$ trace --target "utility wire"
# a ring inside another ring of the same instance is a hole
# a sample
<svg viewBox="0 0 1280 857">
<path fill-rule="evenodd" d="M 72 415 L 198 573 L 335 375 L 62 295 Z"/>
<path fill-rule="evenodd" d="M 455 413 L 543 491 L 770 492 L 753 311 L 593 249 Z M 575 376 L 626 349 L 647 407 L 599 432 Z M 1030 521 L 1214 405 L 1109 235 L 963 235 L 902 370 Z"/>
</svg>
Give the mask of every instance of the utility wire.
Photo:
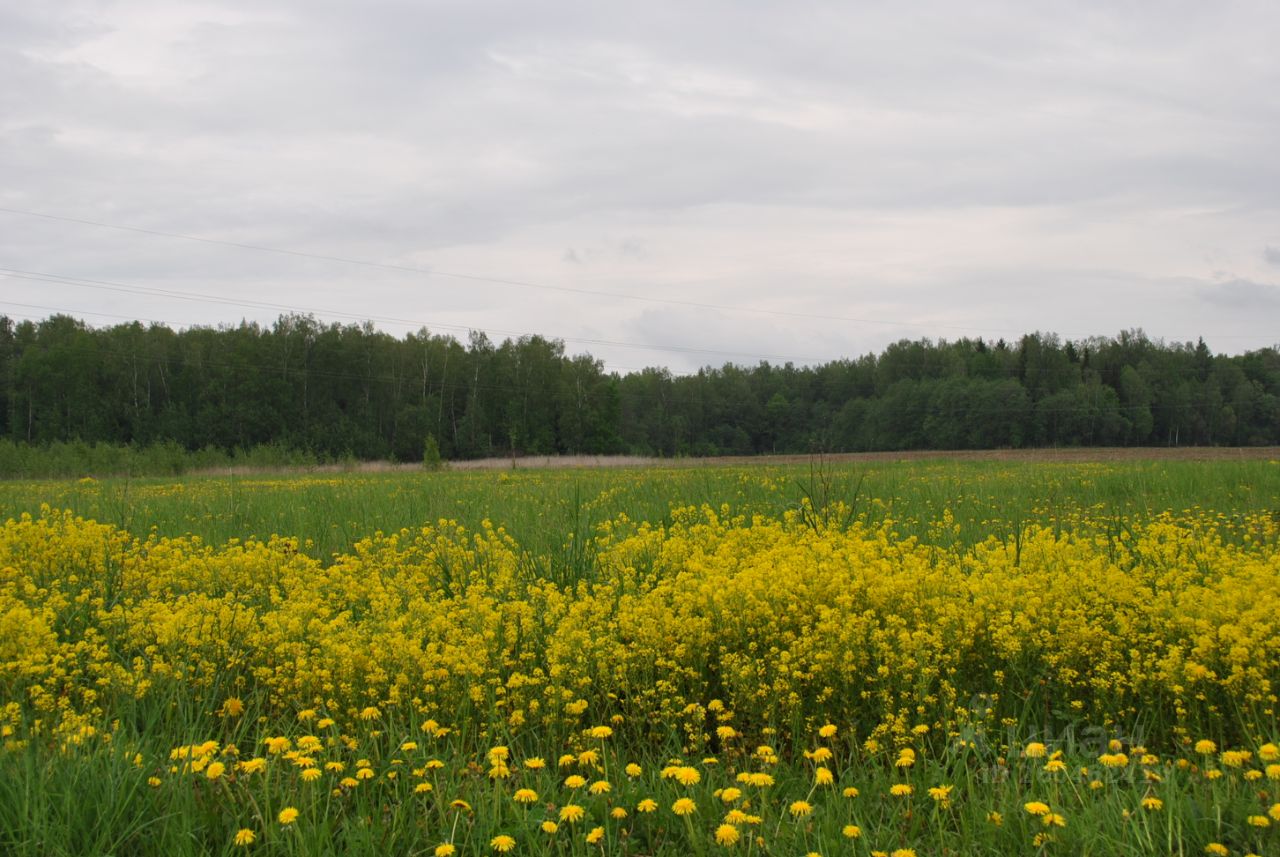
<svg viewBox="0 0 1280 857">
<path fill-rule="evenodd" d="M 51 306 L 7 301 L 0 301 L 0 306 L 9 306 L 30 309 L 37 309 L 73 317 L 87 315 L 126 321 L 142 322 L 174 329 L 182 326 L 165 320 Z M 326 377 L 366 380 L 394 381 L 403 380 L 403 376 L 373 376 L 351 373 L 327 373 Z M 592 357 L 593 361 L 609 370 L 623 370 L 631 372 L 644 372 L 647 367 L 623 366 Z M 36 322 L 46 321 L 49 316 L 35 316 L 17 313 L 6 315 Z M 135 354 L 103 349 L 101 353 L 123 356 L 138 356 Z M 252 367 L 269 371 L 278 371 L 278 366 L 248 364 Z M 453 337 L 448 337 L 451 341 L 464 348 L 463 344 Z"/>
<path fill-rule="evenodd" d="M 307 314 L 430 328 L 438 328 L 469 332 L 480 328 L 469 326 L 311 308 L 247 299 L 233 299 L 204 293 L 181 291 L 47 273 L 0 267 L 0 274 L 16 279 L 141 295 L 272 310 L 278 312 Z M 650 344 L 602 339 L 557 336 L 552 338 L 584 344 L 670 352 L 812 363 L 823 362 L 823 358 L 818 357 L 753 353 L 664 344 Z M 545 335 L 497 328 L 483 328 L 494 333 L 518 338 Z"/>
<path fill-rule="evenodd" d="M 199 326 L 173 323 L 169 321 L 62 307 L 0 300 L 0 305 L 42 310 L 74 316 L 85 315 L 129 321 L 144 321 L 174 328 Z M 316 310 L 250 301 L 238 301 L 213 296 L 198 298 L 192 293 L 171 293 L 164 290 L 149 290 L 136 293 L 163 296 L 189 295 L 181 299 L 202 300 L 239 306 L 267 308 L 304 314 L 324 315 L 328 311 Z M 134 292 L 134 287 L 107 285 L 94 281 L 82 281 L 75 278 L 63 278 L 57 275 L 36 275 L 0 268 L 0 276 L 32 281 Z M 437 324 L 381 317 L 370 317 L 336 311 L 334 315 L 351 319 L 376 321 L 408 325 L 412 327 L 439 328 L 470 332 L 475 329 L 459 325 Z M 707 349 L 703 352 L 725 355 L 754 357 L 759 360 L 780 359 L 797 362 L 811 362 L 820 366 L 841 362 L 852 362 L 846 359 L 793 358 L 735 352 L 717 352 Z M 663 350 L 679 346 L 652 346 L 637 344 L 631 345 L 598 340 L 571 340 L 577 342 L 624 345 L 635 348 Z M 908 367 L 918 370 L 935 367 L 935 363 L 929 361 L 913 363 L 895 358 L 894 367 Z M 637 373 L 662 367 L 642 367 L 626 366 L 602 360 L 608 367 Z M 1017 366 L 995 368 L 987 370 L 1012 377 L 1020 372 Z M 533 334 L 519 334 L 490 329 L 494 333 L 520 337 Z M 23 316 L 29 320 L 40 321 L 41 317 Z"/>
<path fill-rule="evenodd" d="M 1145 408 L 1154 413 L 1179 409 L 1191 410 L 1216 403 L 1208 399 L 1198 399 L 1181 403 L 1118 404 L 1105 408 L 1098 405 L 1070 406 L 1046 406 L 1029 398 L 1023 406 L 993 408 L 981 406 L 957 407 L 928 403 L 895 408 L 885 408 L 881 397 L 851 397 L 868 402 L 877 414 L 925 418 L 934 415 L 949 417 L 974 413 L 989 415 L 1017 414 L 1032 417 L 1038 414 L 1051 415 L 1096 412 L 1118 412 L 1140 411 Z M 237 360 L 231 361 L 213 358 L 206 353 L 151 354 L 107 348 L 95 342 L 94 353 L 135 360 L 139 358 L 174 368 L 169 358 L 176 356 L 178 366 L 190 365 L 238 371 L 253 370 L 273 375 L 284 371 L 296 377 L 303 375 L 313 378 L 371 383 L 406 384 L 421 377 L 407 371 L 401 375 L 367 374 L 327 370 L 306 366 L 271 364 Z M 517 386 L 502 384 L 450 382 L 443 375 L 439 382 L 427 382 L 428 395 L 438 390 L 442 396 L 446 390 L 524 393 L 530 384 Z M 658 405 L 676 405 L 675 401 L 660 394 L 618 386 L 619 397 L 630 398 L 633 404 Z M 14 304 L 31 308 L 41 308 L 36 305 Z M 913 380 L 948 380 L 941 378 Z"/>
<path fill-rule="evenodd" d="M 745 306 L 666 298 L 544 283 L 346 257 L 153 229 L 103 221 L 0 206 L 0 213 L 141 234 L 151 236 L 369 268 L 428 276 L 437 276 L 470 281 L 661 305 L 665 305 L 820 321 L 832 321 L 923 329 L 937 329 L 973 333 L 995 333 L 1022 336 L 1026 330 L 914 322 L 759 308 Z M 1264 340 L 1265 336 L 1241 334 L 1214 334 L 1211 339 Z M 812 358 L 774 357 L 770 359 L 808 360 Z M 1081 339 L 1079 335 L 1061 334 L 1069 339 Z"/>
<path fill-rule="evenodd" d="M 206 244 L 377 269 L 429 276 L 437 276 L 469 281 L 637 302 L 810 320 L 833 321 L 923 329 L 942 329 L 960 331 L 1014 334 L 1020 335 L 1025 332 L 1009 329 L 932 324 L 760 308 L 658 297 L 543 283 L 383 262 L 302 251 L 292 249 L 220 239 L 28 210 L 0 206 L 2 213 Z"/>
</svg>

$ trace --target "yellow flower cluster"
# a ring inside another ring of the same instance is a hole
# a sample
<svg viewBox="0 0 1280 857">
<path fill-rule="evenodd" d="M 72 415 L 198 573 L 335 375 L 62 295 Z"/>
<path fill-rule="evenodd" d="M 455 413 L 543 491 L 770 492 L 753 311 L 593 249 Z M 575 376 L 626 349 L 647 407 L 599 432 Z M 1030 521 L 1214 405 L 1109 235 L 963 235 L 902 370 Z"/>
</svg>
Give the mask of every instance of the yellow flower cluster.
<svg viewBox="0 0 1280 857">
<path fill-rule="evenodd" d="M 602 525 L 591 577 L 559 585 L 542 578 L 510 534 L 488 525 L 473 534 L 452 522 L 365 539 L 327 564 L 298 552 L 296 540 L 278 537 L 211 548 L 195 538 L 135 538 L 119 529 L 51 511 L 0 527 L 0 684 L 25 717 L 73 742 L 102 717 L 112 696 L 144 697 L 163 683 L 200 695 L 219 687 L 218 716 L 237 719 L 251 697 L 258 713 L 320 712 L 331 721 L 379 728 L 389 711 L 410 708 L 422 719 L 470 707 L 498 713 L 513 736 L 531 728 L 577 729 L 586 714 L 618 713 L 657 730 L 679 729 L 695 743 L 731 742 L 744 726 L 785 722 L 835 735 L 834 721 L 904 745 L 912 727 L 956 730 L 981 717 L 999 717 L 1000 696 L 1036 692 L 1082 719 L 1107 724 L 1155 714 L 1189 727 L 1229 712 L 1256 712 L 1270 722 L 1280 679 L 1280 636 L 1271 631 L 1280 607 L 1280 551 L 1270 515 L 1244 522 L 1257 538 L 1226 542 L 1207 518 L 1163 516 L 1128 530 L 1122 540 L 1032 526 L 1008 538 L 948 549 L 896 538 L 891 524 L 824 529 L 799 515 L 748 520 L 706 507 L 677 509 L 665 528 L 619 520 Z M 715 695 L 735 713 L 737 728 L 702 703 Z M 968 700 L 986 693 L 994 708 L 976 713 Z M 1228 725 L 1244 737 L 1261 731 L 1248 722 Z M 591 737 L 606 739 L 613 727 L 600 725 Z M 1103 765 L 1127 763 L 1113 753 Z"/>
</svg>

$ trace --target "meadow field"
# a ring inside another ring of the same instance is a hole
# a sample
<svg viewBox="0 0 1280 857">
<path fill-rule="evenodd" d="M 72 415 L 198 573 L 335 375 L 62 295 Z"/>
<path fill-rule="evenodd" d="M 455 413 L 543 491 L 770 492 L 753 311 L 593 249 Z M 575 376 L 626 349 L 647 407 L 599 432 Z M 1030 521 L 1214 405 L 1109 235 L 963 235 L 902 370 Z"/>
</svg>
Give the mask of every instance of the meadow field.
<svg viewBox="0 0 1280 857">
<path fill-rule="evenodd" d="M 1019 460 L 807 461 L 703 467 L 260 474 L 0 483 L 0 853 L 19 855 L 147 854 L 658 855 L 1280 854 L 1280 461 L 1266 456 L 1236 460 Z"/>
</svg>

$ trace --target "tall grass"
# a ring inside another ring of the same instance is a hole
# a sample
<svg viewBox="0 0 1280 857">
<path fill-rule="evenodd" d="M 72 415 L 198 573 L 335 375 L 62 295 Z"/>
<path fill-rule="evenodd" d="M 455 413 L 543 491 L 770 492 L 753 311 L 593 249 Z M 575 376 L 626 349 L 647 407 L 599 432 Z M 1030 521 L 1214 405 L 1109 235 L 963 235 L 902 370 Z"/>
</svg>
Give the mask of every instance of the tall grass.
<svg viewBox="0 0 1280 857">
<path fill-rule="evenodd" d="M 370 761 L 378 777 L 351 788 L 327 771 L 320 783 L 303 784 L 294 767 L 276 759 L 270 773 L 210 779 L 169 759 L 173 747 L 212 739 L 246 757 L 264 754 L 263 737 L 324 733 L 312 722 L 266 715 L 250 692 L 242 716 L 222 717 L 216 706 L 237 690 L 214 681 L 198 695 L 186 693 L 181 679 L 112 709 L 111 739 L 70 746 L 42 733 L 0 749 L 0 853 L 18 855 L 235 854 L 238 829 L 255 832 L 249 853 L 423 855 L 446 843 L 469 855 L 489 854 L 494 836 L 513 834 L 518 854 L 860 854 L 911 848 L 917 854 L 1201 854 L 1212 843 L 1236 853 L 1280 854 L 1280 809 L 1270 829 L 1252 823 L 1277 803 L 1277 783 L 1228 767 L 1224 777 L 1207 777 L 1219 760 L 1186 747 L 1178 755 L 1142 763 L 1144 736 L 1142 717 L 1130 724 L 1077 722 L 1046 736 L 1035 692 L 989 730 L 912 736 L 920 761 L 907 768 L 894 765 L 895 748 L 869 749 L 865 737 L 842 731 L 829 741 L 795 728 L 773 762 L 754 748 L 771 734 L 715 742 L 712 762 L 686 751 L 688 737 L 676 731 L 639 742 L 639 728 L 593 744 L 579 735 L 507 734 L 489 699 L 469 700 L 451 714 L 451 733 L 429 742 L 409 705 L 351 730 L 352 747 L 327 734 L 324 758 Z M 452 519 L 474 533 L 487 521 L 505 528 L 524 551 L 529 575 L 569 588 L 594 576 L 593 535 L 601 521 L 670 523 L 675 508 L 695 504 L 773 519 L 791 510 L 821 528 L 835 515 L 893 528 L 898 537 L 957 551 L 994 537 L 1015 540 L 1030 523 L 1070 530 L 1093 526 L 1104 538 L 1120 540 L 1128 527 L 1165 511 L 1215 517 L 1218 534 L 1227 542 L 1247 537 L 1234 522 L 1260 512 L 1280 518 L 1280 462 L 1261 461 L 1061 463 L 963 461 L 672 469 L 91 478 L 0 483 L 0 520 L 58 507 L 138 534 L 195 535 L 213 545 L 276 534 L 300 538 L 302 551 L 325 560 L 371 535 Z M 776 785 L 749 792 L 747 811 L 761 817 L 732 849 L 716 844 L 712 834 L 728 805 L 720 795 L 743 770 L 770 770 Z M 516 762 L 544 755 L 547 769 L 517 769 L 518 783 L 489 779 L 484 742 L 509 744 Z M 547 836 L 537 826 L 570 801 L 584 805 L 588 819 Z M 1063 753 L 1067 774 L 1052 774 L 1022 751 L 1028 741 L 1043 741 Z M 558 769 L 556 753 L 595 746 L 603 749 L 602 771 L 585 764 Z M 676 755 L 701 771 L 701 782 L 685 788 L 658 773 Z M 613 791 L 593 797 L 565 786 L 566 773 L 609 779 Z M 804 754 L 820 745 L 832 749 L 830 787 L 816 782 L 818 764 Z M 1024 806 L 1042 800 L 1065 816 L 1066 827 L 1049 826 Z M 1133 757 L 1122 769 L 1098 764 L 1114 739 Z M 672 815 L 673 800 L 686 795 L 699 807 L 691 822 Z M 527 807 L 511 800 L 516 784 L 535 788 L 541 800 Z M 954 786 L 947 806 L 928 796 L 930 787 Z M 301 817 L 291 826 L 277 821 L 283 807 L 296 805 Z M 638 801 L 652 796 L 661 806 L 653 816 L 636 812 Z M 588 845 L 584 835 L 597 824 L 604 829 L 604 844 Z M 445 767 L 418 774 L 428 757 L 442 760 Z M 792 803 L 812 802 L 811 814 L 792 815 Z M 912 796 L 892 796 L 894 784 L 911 784 Z M 639 776 L 619 773 L 628 761 L 642 765 Z M 99 453 L 61 450 L 66 459 Z M 466 800 L 471 810 L 451 809 L 453 799 Z M 718 724 L 707 711 L 709 736 Z M 406 738 L 423 746 L 404 751 Z"/>
<path fill-rule="evenodd" d="M 505 528 L 534 553 L 558 557 L 566 548 L 568 534 L 587 531 L 591 523 L 626 513 L 632 520 L 659 523 L 669 520 L 670 509 L 687 505 L 729 506 L 735 513 L 775 516 L 806 503 L 820 509 L 843 503 L 868 524 L 892 519 L 901 536 L 933 541 L 943 537 L 935 525 L 948 511 L 956 526 L 944 536 L 948 541 L 974 545 L 991 535 L 1006 535 L 1029 523 L 1072 528 L 1082 519 L 1145 518 L 1160 512 L 1205 509 L 1226 515 L 1280 511 L 1280 463 L 1268 461 L 1056 463 L 941 461 L 826 465 L 817 473 L 808 465 L 737 467 L 256 475 L 202 475 L 179 478 L 127 478 L 0 482 L 0 519 L 38 513 L 43 504 L 143 534 L 197 535 L 211 544 L 275 534 L 299 537 L 308 553 L 321 558 L 347 551 L 353 543 L 377 531 L 390 532 L 451 519 L 474 531 L 484 519 Z M 581 567 L 583 557 L 562 555 L 564 560 Z"/>
</svg>

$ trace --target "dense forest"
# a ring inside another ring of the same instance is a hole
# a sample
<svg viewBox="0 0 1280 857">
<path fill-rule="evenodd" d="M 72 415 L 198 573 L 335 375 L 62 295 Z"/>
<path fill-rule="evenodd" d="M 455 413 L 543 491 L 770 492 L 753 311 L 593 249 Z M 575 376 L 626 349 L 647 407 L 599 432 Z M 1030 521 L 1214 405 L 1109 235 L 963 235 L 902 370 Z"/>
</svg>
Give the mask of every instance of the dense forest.
<svg viewBox="0 0 1280 857">
<path fill-rule="evenodd" d="M 1204 343 L 1162 343 L 1137 332 L 1066 342 L 1051 334 L 1029 334 L 1014 342 L 977 339 L 900 341 L 883 352 L 814 366 L 732 364 L 678 377 L 663 368 L 613 375 L 588 355 L 566 355 L 563 343 L 535 336 L 495 343 L 477 332 L 466 343 L 424 330 L 398 338 L 365 325 L 324 324 L 311 317 L 289 315 L 267 328 L 256 324 L 177 330 L 138 322 L 97 329 L 67 315 L 20 323 L 0 315 L 0 441 L 9 445 L 79 442 L 231 450 L 270 444 L 324 458 L 421 460 L 428 437 L 434 437 L 444 458 L 560 453 L 683 455 L 1090 445 L 1259 445 L 1280 443 L 1280 352 L 1274 347 L 1231 356 L 1213 354 Z"/>
</svg>

